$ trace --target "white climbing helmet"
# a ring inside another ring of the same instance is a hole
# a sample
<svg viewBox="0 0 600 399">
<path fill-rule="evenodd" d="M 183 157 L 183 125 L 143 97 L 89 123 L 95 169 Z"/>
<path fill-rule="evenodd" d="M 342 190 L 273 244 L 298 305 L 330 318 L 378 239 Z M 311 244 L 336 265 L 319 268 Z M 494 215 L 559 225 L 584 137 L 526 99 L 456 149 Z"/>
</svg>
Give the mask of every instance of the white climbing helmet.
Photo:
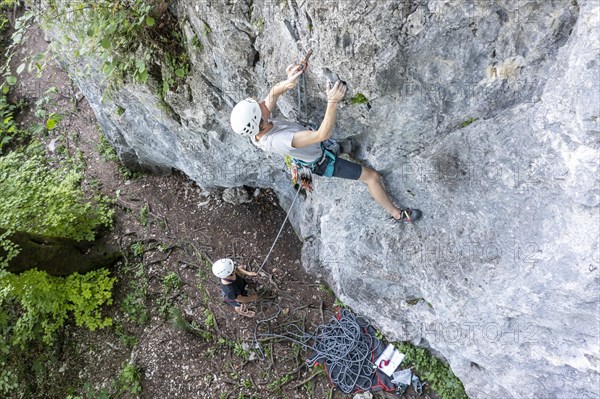
<svg viewBox="0 0 600 399">
<path fill-rule="evenodd" d="M 212 267 L 212 271 L 215 276 L 221 278 L 225 278 L 234 272 L 234 263 L 230 258 L 225 258 L 216 261 Z"/>
<path fill-rule="evenodd" d="M 239 134 L 245 137 L 254 137 L 259 131 L 259 125 L 261 118 L 261 112 L 260 107 L 256 100 L 248 98 L 238 103 L 234 108 L 233 108 L 230 119 L 231 126 L 235 133 Z"/>
</svg>

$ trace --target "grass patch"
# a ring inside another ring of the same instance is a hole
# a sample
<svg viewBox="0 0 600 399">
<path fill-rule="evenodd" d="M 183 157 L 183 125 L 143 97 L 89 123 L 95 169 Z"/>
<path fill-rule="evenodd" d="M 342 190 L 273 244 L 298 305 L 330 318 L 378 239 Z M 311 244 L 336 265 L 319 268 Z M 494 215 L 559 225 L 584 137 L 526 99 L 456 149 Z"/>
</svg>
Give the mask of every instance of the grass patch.
<svg viewBox="0 0 600 399">
<path fill-rule="evenodd" d="M 132 363 L 127 362 L 123 367 L 119 375 L 117 384 L 118 386 L 118 392 L 121 394 L 127 394 L 127 393 L 135 395 L 140 393 L 142 391 L 141 382 L 141 369 L 136 365 Z"/>
<path fill-rule="evenodd" d="M 320 283 L 318 289 L 319 291 L 335 296 L 335 294 L 333 290 L 325 283 Z"/>
<path fill-rule="evenodd" d="M 117 152 L 109 141 L 103 133 L 99 133 L 99 141 L 97 146 L 97 150 L 99 154 L 101 159 L 106 162 L 117 162 L 118 160 Z"/>
<path fill-rule="evenodd" d="M 450 367 L 432 355 L 425 349 L 417 347 L 409 343 L 395 343 L 396 348 L 401 352 L 406 355 L 403 364 L 414 366 L 419 372 L 420 378 L 428 383 L 432 390 L 436 392 L 441 399 L 468 399 L 461 381 L 455 376 Z"/>
</svg>

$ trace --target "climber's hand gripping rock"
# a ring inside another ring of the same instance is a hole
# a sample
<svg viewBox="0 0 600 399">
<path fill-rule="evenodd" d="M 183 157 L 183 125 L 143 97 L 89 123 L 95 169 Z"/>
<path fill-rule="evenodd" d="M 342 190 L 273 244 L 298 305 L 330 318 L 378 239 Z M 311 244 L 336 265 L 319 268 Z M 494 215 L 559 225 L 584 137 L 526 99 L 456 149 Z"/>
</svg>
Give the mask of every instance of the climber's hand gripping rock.
<svg viewBox="0 0 600 399">
<path fill-rule="evenodd" d="M 346 92 L 346 85 L 344 81 L 338 80 L 333 85 L 329 84 L 326 93 L 328 102 L 333 103 L 338 103 L 344 96 Z"/>
</svg>

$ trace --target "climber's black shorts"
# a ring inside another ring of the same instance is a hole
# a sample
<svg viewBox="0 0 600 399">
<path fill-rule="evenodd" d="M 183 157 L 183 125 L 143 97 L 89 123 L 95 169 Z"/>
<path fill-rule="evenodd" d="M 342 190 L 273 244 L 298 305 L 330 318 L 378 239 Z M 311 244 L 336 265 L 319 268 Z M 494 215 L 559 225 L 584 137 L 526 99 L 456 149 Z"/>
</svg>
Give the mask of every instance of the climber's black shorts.
<svg viewBox="0 0 600 399">
<path fill-rule="evenodd" d="M 360 164 L 337 157 L 336 158 L 334 165 L 333 177 L 354 180 L 358 180 L 362 172 L 362 167 Z M 320 165 L 315 166 L 313 173 L 322 177 L 327 167 L 328 162 L 324 162 Z"/>
</svg>

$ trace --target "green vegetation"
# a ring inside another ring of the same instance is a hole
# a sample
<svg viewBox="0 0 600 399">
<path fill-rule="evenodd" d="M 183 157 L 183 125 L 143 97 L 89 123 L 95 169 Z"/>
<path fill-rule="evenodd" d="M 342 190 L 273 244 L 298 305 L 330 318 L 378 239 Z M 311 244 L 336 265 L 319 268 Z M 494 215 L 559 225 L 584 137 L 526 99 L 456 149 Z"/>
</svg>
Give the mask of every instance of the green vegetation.
<svg viewBox="0 0 600 399">
<path fill-rule="evenodd" d="M 126 267 L 124 271 L 129 278 L 129 289 L 127 294 L 121 304 L 121 308 L 129 320 L 141 326 L 145 325 L 149 320 L 148 312 L 145 304 L 148 287 L 148 282 L 144 271 L 144 267 L 142 263 L 138 263 L 133 265 Z"/>
<path fill-rule="evenodd" d="M 418 303 L 422 301 L 428 306 L 431 308 L 433 308 L 432 304 L 423 298 L 419 297 L 415 297 L 417 298 L 413 298 L 406 301 L 409 306 L 413 306 L 418 304 Z"/>
<path fill-rule="evenodd" d="M 0 34 L 4 33 L 4 31 L 8 28 L 9 24 L 9 20 L 8 19 L 4 13 L 0 13 Z"/>
<path fill-rule="evenodd" d="M 134 257 L 135 256 L 142 256 L 146 250 L 144 244 L 141 242 L 135 242 L 131 244 L 130 249 Z M 142 265 L 141 265 L 142 267 L 144 266 Z"/>
<path fill-rule="evenodd" d="M 114 213 L 109 199 L 99 194 L 94 180 L 88 182 L 83 189 L 83 160 L 80 153 L 67 147 L 70 137 L 61 128 L 62 115 L 50 108 L 56 108 L 57 88 L 52 87 L 41 94 L 27 109 L 32 111 L 23 120 L 32 120 L 28 127 L 15 124 L 16 114 L 25 108 L 23 102 L 11 103 L 7 97 L 24 72 L 40 74 L 48 58 L 47 53 L 24 57 L 19 49 L 35 16 L 27 10 L 17 19 L 14 32 L 6 32 L 6 6 L 18 6 L 22 2 L 2 0 L 0 4 L 0 32 L 6 33 L 2 40 L 8 45 L 2 53 L 0 89 L 0 199 L 0 278 L 0 397 L 38 397 L 50 387 L 65 347 L 63 338 L 68 325 L 71 332 L 76 326 L 94 330 L 112 326 L 112 319 L 102 314 L 103 308 L 112 303 L 112 291 L 116 280 L 105 268 L 82 274 L 74 273 L 64 277 L 52 276 L 40 270 L 32 269 L 16 274 L 7 271 L 11 262 L 21 249 L 16 243 L 21 235 L 63 242 L 74 241 L 93 241 L 101 230 L 112 227 Z M 46 153 L 46 143 L 40 142 L 48 134 L 53 135 L 51 155 Z M 31 257 L 32 253 L 24 248 L 23 253 Z M 17 54 L 24 58 L 15 63 Z"/>
<path fill-rule="evenodd" d="M 356 95 L 351 98 L 351 103 L 354 104 L 365 104 L 369 102 L 369 101 L 364 94 L 360 93 L 357 93 Z"/>
<path fill-rule="evenodd" d="M 203 32 L 204 36 L 208 36 L 211 32 L 212 34 L 212 29 L 208 23 L 204 22 L 204 27 Z"/>
<path fill-rule="evenodd" d="M 166 292 L 170 292 L 178 290 L 183 284 L 178 274 L 174 272 L 169 272 L 163 279 L 163 290 Z"/>
<path fill-rule="evenodd" d="M 348 305 L 344 304 L 340 299 L 336 297 L 335 301 L 334 302 L 334 306 L 337 307 L 342 308 L 349 309 Z"/>
<path fill-rule="evenodd" d="M 207 328 L 214 328 L 216 325 L 215 317 L 211 310 L 207 308 L 204 311 L 204 315 L 205 319 L 204 321 Z"/>
<path fill-rule="evenodd" d="M 267 385 L 267 389 L 270 391 L 277 391 L 286 384 L 293 380 L 294 378 L 293 374 L 286 374 L 284 375 L 278 379 Z"/>
<path fill-rule="evenodd" d="M 196 48 L 200 52 L 202 52 L 204 50 L 204 46 L 200 40 L 197 35 L 194 35 L 191 40 L 191 42 L 192 46 Z"/>
<path fill-rule="evenodd" d="M 0 279 L 0 286 L 4 287 L 0 294 L 0 305 L 6 304 L 11 305 L 12 314 L 4 314 L 0 322 L 6 323 L 10 317 L 12 323 L 1 327 L 9 332 L 5 337 L 9 337 L 8 342 L 12 345 L 18 345 L 24 348 L 27 343 L 41 338 L 45 344 L 51 344 L 54 340 L 56 331 L 63 327 L 69 315 L 73 315 L 76 325 L 80 326 L 84 325 L 91 330 L 108 326 L 112 323 L 111 318 L 102 318 L 100 310 L 103 305 L 112 303 L 111 293 L 115 278 L 110 278 L 108 270 L 103 269 L 82 275 L 75 273 L 64 278 L 50 276 L 46 273 L 35 270 L 30 270 L 20 274 L 5 273 Z"/>
<path fill-rule="evenodd" d="M 114 331 L 120 342 L 123 346 L 127 348 L 132 349 L 137 345 L 138 341 L 137 337 L 133 335 L 126 331 L 122 324 L 118 323 L 114 323 Z"/>
<path fill-rule="evenodd" d="M 468 126 L 479 119 L 480 118 L 475 118 L 469 117 L 469 118 L 461 123 L 459 124 L 460 128 L 463 128 Z"/>
<path fill-rule="evenodd" d="M 51 87 L 45 91 L 43 95 L 35 103 L 35 110 L 34 115 L 39 121 L 29 128 L 29 131 L 35 136 L 41 136 L 48 132 L 57 129 L 63 117 L 63 116 L 54 112 L 48 112 L 48 109 L 55 104 L 55 98 L 58 91 L 56 87 Z"/>
<path fill-rule="evenodd" d="M 115 278 L 109 277 L 109 271 L 102 269 L 82 275 L 75 273 L 65 278 L 54 277 L 38 270 L 30 270 L 20 274 L 12 274 L 0 269 L 0 329 L 3 338 L 0 343 L 0 393 L 5 397 L 18 388 L 21 394 L 27 396 L 47 374 L 44 364 L 52 359 L 52 351 L 58 335 L 70 317 L 77 326 L 85 326 L 92 330 L 111 325 L 112 319 L 101 316 L 101 308 L 112 303 L 111 294 Z"/>
<path fill-rule="evenodd" d="M 139 217 L 140 223 L 142 226 L 147 227 L 148 225 L 149 208 L 148 204 L 146 204 L 140 208 L 140 212 Z"/>
<path fill-rule="evenodd" d="M 431 355 L 426 349 L 416 347 L 408 343 L 395 344 L 399 351 L 407 356 L 402 364 L 413 365 L 418 371 L 421 379 L 427 382 L 433 391 L 434 391 L 443 399 L 468 399 L 463 386 L 459 379 L 453 373 L 449 367 L 440 360 Z"/>
<path fill-rule="evenodd" d="M 132 180 L 140 178 L 144 175 L 144 173 L 140 171 L 136 171 L 129 169 L 122 164 L 118 162 L 118 170 L 123 176 L 126 180 Z"/>
<path fill-rule="evenodd" d="M 139 178 L 144 174 L 139 171 L 135 171 L 131 170 L 126 167 L 120 162 L 116 151 L 112 145 L 103 133 L 99 131 L 99 141 L 97 147 L 97 149 L 101 159 L 106 162 L 115 162 L 117 165 L 117 169 L 123 176 L 127 180 L 131 180 Z"/>
<path fill-rule="evenodd" d="M 27 66 L 28 56 L 21 60 L 21 64 L 17 67 L 16 71 L 12 72 L 11 63 L 12 59 L 15 55 L 18 47 L 21 43 L 30 25 L 33 21 L 34 13 L 27 11 L 15 21 L 15 28 L 10 40 L 3 54 L 6 58 L 4 64 L 0 67 L 0 71 L 4 79 L 0 85 L 0 91 L 4 94 L 8 94 L 11 87 L 17 84 L 18 80 L 15 75 L 19 75 L 24 71 Z M 30 60 L 28 71 L 31 71 L 34 65 L 39 70 L 43 70 L 43 63 L 44 54 L 38 54 Z M 0 11 L 3 18 L 0 22 L 7 19 L 4 13 L 7 7 L 15 5 L 15 2 L 4 2 L 0 3 Z M 8 27 L 5 22 L 3 25 L 4 31 Z"/>
<path fill-rule="evenodd" d="M 142 389 L 141 385 L 142 371 L 136 364 L 129 362 L 124 363 L 118 376 L 112 380 L 110 386 L 96 390 L 87 382 L 82 387 L 82 395 L 78 396 L 68 395 L 66 399 L 108 399 L 130 397 L 130 395 L 137 395 L 141 393 Z"/>
<path fill-rule="evenodd" d="M 15 114 L 19 107 L 18 105 L 10 103 L 6 95 L 4 94 L 0 94 L 0 156 L 3 152 L 3 148 L 12 142 L 16 144 L 22 143 L 27 137 L 27 132 L 17 128 L 14 120 Z"/>
<path fill-rule="evenodd" d="M 320 283 L 318 288 L 320 292 L 321 291 L 331 295 L 335 295 L 334 291 L 325 283 L 321 282 L 323 283 Z"/>
<path fill-rule="evenodd" d="M 256 29 L 257 31 L 262 32 L 264 31 L 265 23 L 265 19 L 261 17 L 253 21 L 253 25 Z"/>
<path fill-rule="evenodd" d="M 325 369 L 323 365 L 316 365 L 312 370 L 309 377 L 306 379 L 306 383 L 302 386 L 306 393 L 309 398 L 315 397 L 314 396 L 315 380 L 314 380 L 317 376 L 326 374 L 325 373 Z"/>
<path fill-rule="evenodd" d="M 250 355 L 250 351 L 244 348 L 244 347 L 241 343 L 237 342 L 236 341 L 233 348 L 234 354 L 245 361 L 247 361 Z"/>
<path fill-rule="evenodd" d="M 0 225 L 8 230 L 21 231 L 55 237 L 63 237 L 78 240 L 93 240 L 99 227 L 112 225 L 113 211 L 109 206 L 109 199 L 97 195 L 95 204 L 86 200 L 86 195 L 79 186 L 83 176 L 82 172 L 67 167 L 55 169 L 50 166 L 39 147 L 30 147 L 24 152 L 11 152 L 0 159 Z"/>
<path fill-rule="evenodd" d="M 118 157 L 116 151 L 103 133 L 99 133 L 99 142 L 97 148 L 99 154 L 102 160 L 106 162 L 118 162 Z"/>
<path fill-rule="evenodd" d="M 168 11 L 168 1 L 124 0 L 100 0 L 92 3 L 82 0 L 77 0 L 64 5 L 51 0 L 47 9 L 42 12 L 42 20 L 49 26 L 64 22 L 72 28 L 69 34 L 59 40 L 58 46 L 72 49 L 76 57 L 89 58 L 98 58 L 102 64 L 102 70 L 106 76 L 109 89 L 129 81 L 147 83 L 152 76 L 158 83 L 164 95 L 172 86 L 185 77 L 189 68 L 189 59 L 182 41 L 181 31 L 176 20 Z"/>
<path fill-rule="evenodd" d="M 419 303 L 419 301 L 423 298 L 414 298 L 406 301 L 409 306 L 413 306 Z"/>
<path fill-rule="evenodd" d="M 128 362 L 123 366 L 120 374 L 118 378 L 118 393 L 124 393 L 137 394 L 141 392 L 141 371 L 139 367 L 132 363 Z"/>
</svg>

